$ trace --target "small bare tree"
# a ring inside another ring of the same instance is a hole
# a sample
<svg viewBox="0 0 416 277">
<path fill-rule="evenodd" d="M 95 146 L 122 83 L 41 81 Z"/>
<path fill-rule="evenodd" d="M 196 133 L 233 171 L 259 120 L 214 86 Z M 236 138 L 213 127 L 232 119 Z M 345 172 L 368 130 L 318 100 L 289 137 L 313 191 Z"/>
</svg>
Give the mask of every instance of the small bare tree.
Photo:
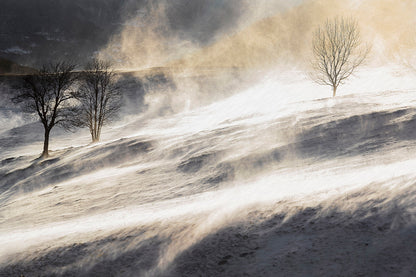
<svg viewBox="0 0 416 277">
<path fill-rule="evenodd" d="M 339 18 L 335 18 L 331 20 L 327 20 L 325 24 L 317 28 L 313 36 L 313 51 L 314 57 L 312 65 L 315 72 L 311 77 L 319 84 L 332 86 L 333 92 L 333 97 L 335 97 L 338 86 L 344 82 L 347 78 L 351 76 L 358 66 L 360 66 L 365 59 L 370 49 L 368 46 L 362 46 L 357 20 L 351 19 Z"/>
<path fill-rule="evenodd" d="M 109 63 L 95 58 L 92 62 L 88 63 L 80 77 L 80 81 L 81 81 L 79 89 L 73 96 L 80 102 L 79 113 L 77 120 L 77 126 L 82 127 L 88 127 L 94 143 L 99 141 L 103 125 L 111 121 L 117 114 L 121 106 L 121 92 L 117 84 L 117 78 Z"/>
<path fill-rule="evenodd" d="M 68 102 L 72 97 L 71 89 L 76 79 L 76 77 L 73 72 L 75 65 L 67 62 L 57 62 L 43 66 L 39 72 L 29 75 L 22 77 L 23 84 L 18 94 L 14 99 L 15 102 L 21 103 L 24 110 L 31 113 L 36 112 L 44 128 L 44 140 L 43 151 L 41 157 L 46 158 L 49 154 L 49 140 L 51 129 L 58 124 L 65 125 L 69 112 L 71 108 Z"/>
</svg>

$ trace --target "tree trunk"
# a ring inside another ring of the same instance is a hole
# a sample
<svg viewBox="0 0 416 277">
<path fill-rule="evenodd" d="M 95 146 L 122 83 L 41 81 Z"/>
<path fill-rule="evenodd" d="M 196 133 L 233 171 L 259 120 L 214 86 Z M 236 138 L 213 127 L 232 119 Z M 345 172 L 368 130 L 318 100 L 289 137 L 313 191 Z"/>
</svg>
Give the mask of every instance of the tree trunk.
<svg viewBox="0 0 416 277">
<path fill-rule="evenodd" d="M 90 129 L 91 136 L 92 138 L 92 143 L 95 143 L 100 141 L 101 127 L 99 126 L 101 126 L 100 122 L 95 123 Z"/>
<path fill-rule="evenodd" d="M 95 139 L 95 142 L 99 142 L 100 140 L 100 135 L 98 132 Z"/>
<path fill-rule="evenodd" d="M 49 155 L 49 150 L 48 152 L 49 146 L 49 140 L 50 130 L 49 128 L 45 128 L 44 141 L 43 154 L 42 152 L 41 158 L 47 158 Z"/>
<path fill-rule="evenodd" d="M 94 129 L 94 131 L 93 129 L 91 133 L 92 137 L 92 142 L 95 143 L 99 141 L 100 140 L 99 135 L 96 129 Z"/>
<path fill-rule="evenodd" d="M 337 87 L 335 86 L 333 86 L 333 97 L 337 96 L 336 95 Z"/>
</svg>

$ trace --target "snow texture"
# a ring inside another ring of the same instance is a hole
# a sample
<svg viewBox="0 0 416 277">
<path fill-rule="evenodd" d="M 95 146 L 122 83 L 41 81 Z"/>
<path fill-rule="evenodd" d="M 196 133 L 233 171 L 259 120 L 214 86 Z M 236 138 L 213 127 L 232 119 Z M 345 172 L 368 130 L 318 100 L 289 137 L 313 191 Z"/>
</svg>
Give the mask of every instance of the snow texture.
<svg viewBox="0 0 416 277">
<path fill-rule="evenodd" d="M 153 117 L 129 114 L 105 129 L 102 143 L 89 144 L 88 132 L 66 133 L 56 128 L 51 138 L 51 157 L 44 160 L 38 160 L 42 144 L 42 128 L 37 122 L 27 122 L 17 119 L 0 133 L 0 276 L 376 276 L 416 276 L 416 105 L 413 76 L 391 74 L 396 68 L 361 71 L 363 78 L 341 88 L 337 99 L 325 98 L 329 90 L 315 86 L 298 72 L 274 73 L 229 97 L 182 112 Z M 10 117 L 11 110 L 1 112 Z"/>
</svg>

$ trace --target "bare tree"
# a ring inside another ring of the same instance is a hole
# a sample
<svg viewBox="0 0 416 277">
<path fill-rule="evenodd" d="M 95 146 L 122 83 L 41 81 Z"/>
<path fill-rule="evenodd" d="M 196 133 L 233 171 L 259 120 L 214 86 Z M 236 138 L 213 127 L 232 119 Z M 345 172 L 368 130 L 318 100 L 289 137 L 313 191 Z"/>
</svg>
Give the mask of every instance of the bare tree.
<svg viewBox="0 0 416 277">
<path fill-rule="evenodd" d="M 77 78 L 73 72 L 75 65 L 71 63 L 63 62 L 57 62 L 43 66 L 39 72 L 29 75 L 22 77 L 23 84 L 21 90 L 14 99 L 15 102 L 22 103 L 22 107 L 28 112 L 36 112 L 44 128 L 44 140 L 43 151 L 41 157 L 46 158 L 49 154 L 49 140 L 51 129 L 58 124 L 64 125 L 67 119 L 70 108 L 69 101 L 72 97 L 71 88 Z"/>
<path fill-rule="evenodd" d="M 78 126 L 82 127 L 84 126 L 89 128 L 93 142 L 99 142 L 103 125 L 111 121 L 117 114 L 121 106 L 121 92 L 117 84 L 117 78 L 109 63 L 95 58 L 92 62 L 88 63 L 80 77 L 81 81 L 79 89 L 74 95 L 80 104 L 80 110 L 78 118 Z"/>
<path fill-rule="evenodd" d="M 335 18 L 331 20 L 327 20 L 325 24 L 317 28 L 313 37 L 313 48 L 314 60 L 311 62 L 315 72 L 311 77 L 319 84 L 332 86 L 333 92 L 333 97 L 335 97 L 338 86 L 344 83 L 345 80 L 352 75 L 356 68 L 362 64 L 370 50 L 369 46 L 362 46 L 357 20 L 351 19 L 339 18 Z"/>
</svg>

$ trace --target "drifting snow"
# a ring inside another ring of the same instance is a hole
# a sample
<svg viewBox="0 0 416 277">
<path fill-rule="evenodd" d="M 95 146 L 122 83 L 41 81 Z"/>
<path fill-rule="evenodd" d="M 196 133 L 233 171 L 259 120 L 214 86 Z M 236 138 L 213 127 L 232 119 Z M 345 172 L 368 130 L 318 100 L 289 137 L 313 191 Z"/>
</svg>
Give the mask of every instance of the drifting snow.
<svg viewBox="0 0 416 277">
<path fill-rule="evenodd" d="M 343 88 L 336 99 L 322 98 L 329 92 L 313 85 L 298 72 L 267 76 L 259 83 L 235 95 L 200 108 L 162 118 L 136 117 L 107 129 L 100 144 L 88 145 L 88 133 L 65 134 L 57 130 L 52 139 L 52 156 L 46 160 L 37 160 L 42 139 L 41 134 L 36 138 L 23 127 L 12 129 L 2 134 L 2 152 L 0 188 L 0 273 L 5 275 L 134 276 L 370 276 L 381 275 L 413 276 L 416 272 L 415 183 L 416 153 L 416 111 L 410 76 L 392 76 L 390 68 L 373 73 L 369 71 L 364 79 Z M 15 145 L 6 144 L 10 139 L 17 140 Z"/>
</svg>

